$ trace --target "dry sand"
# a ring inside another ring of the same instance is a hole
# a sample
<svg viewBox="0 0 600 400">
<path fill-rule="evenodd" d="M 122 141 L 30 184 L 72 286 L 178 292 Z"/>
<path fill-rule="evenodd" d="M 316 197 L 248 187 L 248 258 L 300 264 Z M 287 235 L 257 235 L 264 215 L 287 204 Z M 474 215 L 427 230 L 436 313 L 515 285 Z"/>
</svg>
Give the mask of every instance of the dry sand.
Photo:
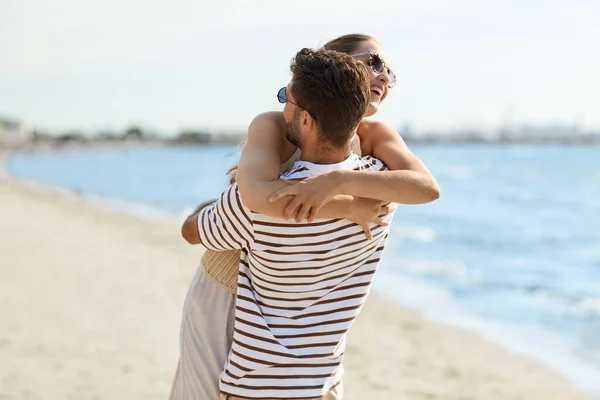
<svg viewBox="0 0 600 400">
<path fill-rule="evenodd" d="M 179 323 L 184 296 L 202 250 L 183 243 L 176 224 L 146 220 L 89 204 L 80 199 L 33 189 L 21 183 L 0 179 L 0 399 L 167 399 L 177 357 Z M 345 379 L 345 399 L 456 399 L 539 399 L 574 400 L 589 398 L 574 390 L 566 379 L 533 361 L 513 354 L 469 332 L 423 319 L 419 314 L 372 295 L 349 335 Z"/>
</svg>

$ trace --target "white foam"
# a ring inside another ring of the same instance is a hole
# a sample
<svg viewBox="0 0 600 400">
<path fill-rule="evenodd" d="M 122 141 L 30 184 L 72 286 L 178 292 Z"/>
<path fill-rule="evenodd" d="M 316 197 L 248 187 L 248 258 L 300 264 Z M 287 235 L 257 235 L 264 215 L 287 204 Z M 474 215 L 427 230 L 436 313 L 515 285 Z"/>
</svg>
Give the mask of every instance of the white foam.
<svg viewBox="0 0 600 400">
<path fill-rule="evenodd" d="M 83 200 L 91 204 L 110 209 L 124 212 L 138 217 L 167 222 L 179 221 L 183 219 L 183 213 L 179 212 L 171 211 L 143 203 L 89 193 L 79 191 L 57 186 L 45 184 L 30 180 L 16 179 L 9 177 L 9 179 L 17 181 L 36 191 L 55 194 L 70 200 Z"/>
<path fill-rule="evenodd" d="M 466 281 L 469 277 L 469 272 L 468 268 L 464 263 L 453 261 L 437 261 L 408 259 L 400 257 L 390 257 L 386 259 L 386 264 L 393 263 L 394 268 L 426 275 L 434 275 L 451 277 L 462 282 Z"/>
<path fill-rule="evenodd" d="M 585 298 L 579 302 L 579 306 L 583 309 L 589 312 L 596 314 L 600 316 L 600 297 L 592 297 L 590 298 Z"/>
<path fill-rule="evenodd" d="M 463 180 L 470 179 L 473 175 L 473 171 L 474 173 L 473 167 L 465 165 L 452 165 L 448 164 L 446 165 L 442 165 L 436 168 L 437 172 L 436 174 L 440 176 L 446 176 L 455 179 L 459 180 Z"/>
<path fill-rule="evenodd" d="M 146 204 L 122 199 L 97 195 L 95 194 L 85 193 L 81 195 L 84 200 L 96 205 L 120 211 L 140 217 L 163 221 L 170 221 L 179 220 L 180 216 L 178 212 L 170 211 L 158 207 L 154 207 Z"/>
<path fill-rule="evenodd" d="M 400 239 L 413 240 L 424 242 L 432 242 L 436 240 L 437 236 L 436 232 L 432 229 L 427 227 L 409 226 L 398 226 L 400 227 L 393 226 L 392 229 L 394 237 L 399 237 Z"/>
</svg>

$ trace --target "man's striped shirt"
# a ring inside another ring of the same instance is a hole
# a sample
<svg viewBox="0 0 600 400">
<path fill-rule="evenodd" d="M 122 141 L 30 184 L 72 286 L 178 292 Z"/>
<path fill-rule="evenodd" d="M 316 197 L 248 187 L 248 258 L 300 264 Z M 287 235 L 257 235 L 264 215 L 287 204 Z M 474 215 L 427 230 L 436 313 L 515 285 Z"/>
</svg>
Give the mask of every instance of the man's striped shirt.
<svg viewBox="0 0 600 400">
<path fill-rule="evenodd" d="M 319 398 L 341 382 L 343 371 L 341 364 L 344 353 L 346 332 L 359 312 L 367 296 L 388 235 L 388 227 L 372 225 L 373 240 L 367 240 L 361 227 L 345 219 L 317 219 L 312 222 L 292 223 L 253 212 L 244 205 L 235 183 L 220 198 L 213 206 L 205 208 L 198 216 L 199 233 L 202 244 L 212 250 L 242 249 L 236 303 L 233 344 L 220 381 L 221 393 L 251 399 L 296 399 Z M 296 180 L 335 170 L 386 171 L 382 162 L 370 156 L 362 157 L 352 154 L 342 164 L 320 165 L 299 161 L 281 178 Z M 389 214 L 383 218 L 390 221 L 393 215 Z"/>
</svg>

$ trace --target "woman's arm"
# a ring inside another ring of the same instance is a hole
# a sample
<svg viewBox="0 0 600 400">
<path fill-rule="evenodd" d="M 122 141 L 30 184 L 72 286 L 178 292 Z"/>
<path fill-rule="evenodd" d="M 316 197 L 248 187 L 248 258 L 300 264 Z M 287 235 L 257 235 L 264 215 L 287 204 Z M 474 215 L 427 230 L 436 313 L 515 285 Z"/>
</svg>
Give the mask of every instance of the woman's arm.
<svg viewBox="0 0 600 400">
<path fill-rule="evenodd" d="M 293 198 L 287 197 L 273 203 L 267 200 L 272 193 L 289 186 L 284 182 L 279 180 L 281 164 L 291 157 L 296 148 L 285 139 L 286 125 L 281 112 L 269 112 L 258 115 L 251 123 L 248 132 L 248 139 L 242 153 L 238 168 L 236 178 L 242 200 L 247 207 L 257 212 L 267 215 L 280 218 L 284 217 L 284 211 Z M 389 213 L 389 207 L 379 200 L 355 198 L 345 195 L 337 195 L 314 215 L 318 218 L 347 218 L 363 226 L 368 230 L 368 223 L 385 224 L 378 216 Z"/>
<path fill-rule="evenodd" d="M 421 160 L 409 150 L 406 144 L 400 135 L 394 130 L 383 122 L 364 119 L 359 125 L 357 132 L 361 141 L 361 148 L 363 155 L 371 155 L 383 161 L 390 170 L 410 170 L 420 172 L 430 175 L 432 175 Z"/>
<path fill-rule="evenodd" d="M 284 152 L 290 152 L 285 143 L 285 121 L 280 113 L 270 112 L 261 114 L 254 118 L 249 127 L 247 140 L 242 152 L 237 171 L 236 178 L 241 197 L 246 206 L 255 211 L 272 216 L 277 216 L 275 211 L 277 206 L 265 206 L 265 197 L 263 192 L 286 186 L 279 181 L 280 169 Z"/>
<path fill-rule="evenodd" d="M 336 171 L 309 178 L 299 184 L 291 185 L 282 189 L 270 196 L 269 200 L 275 202 L 287 196 L 292 196 L 284 211 L 284 217 L 296 216 L 297 220 L 307 219 L 312 220 L 321 207 L 326 204 L 335 196 L 341 194 L 374 198 L 384 201 L 390 201 L 405 204 L 423 204 L 436 200 L 440 194 L 440 189 L 435 179 L 425 166 L 423 162 L 410 151 L 399 134 L 382 122 L 363 120 L 359 126 L 358 133 L 361 138 L 361 147 L 363 155 L 370 154 L 384 162 L 390 171 L 375 172 L 357 171 Z"/>
<path fill-rule="evenodd" d="M 363 154 L 369 154 L 382 161 L 390 171 L 380 172 L 359 172 L 350 174 L 340 171 L 334 181 L 339 187 L 339 192 L 356 196 L 364 196 L 369 193 L 377 193 L 377 198 L 386 201 L 392 201 L 404 204 L 421 204 L 430 202 L 440 198 L 440 189 L 434 177 L 419 158 L 411 152 L 400 135 L 384 123 L 377 121 L 363 120 L 359 126 L 358 133 L 361 138 L 361 143 L 367 151 Z"/>
</svg>

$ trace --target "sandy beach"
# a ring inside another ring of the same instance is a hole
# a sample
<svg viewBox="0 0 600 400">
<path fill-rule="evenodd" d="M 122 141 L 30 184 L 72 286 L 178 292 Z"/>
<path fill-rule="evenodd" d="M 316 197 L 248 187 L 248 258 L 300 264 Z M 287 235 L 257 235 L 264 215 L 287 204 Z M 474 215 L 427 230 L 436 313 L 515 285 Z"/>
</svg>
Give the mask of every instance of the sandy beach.
<svg viewBox="0 0 600 400">
<path fill-rule="evenodd" d="M 189 246 L 180 238 L 178 224 L 147 220 L 90 204 L 79 198 L 66 196 L 50 191 L 39 191 L 21 183 L 0 178 L 0 399 L 167 399 L 177 359 L 179 323 L 184 296 L 201 254 L 201 248 Z M 372 294 L 348 337 L 344 400 L 370 399 L 453 400 L 535 399 L 576 400 L 590 398 L 572 388 L 571 383 L 553 371 L 531 360 L 512 354 L 472 333 L 424 319 L 417 313 Z"/>
</svg>

